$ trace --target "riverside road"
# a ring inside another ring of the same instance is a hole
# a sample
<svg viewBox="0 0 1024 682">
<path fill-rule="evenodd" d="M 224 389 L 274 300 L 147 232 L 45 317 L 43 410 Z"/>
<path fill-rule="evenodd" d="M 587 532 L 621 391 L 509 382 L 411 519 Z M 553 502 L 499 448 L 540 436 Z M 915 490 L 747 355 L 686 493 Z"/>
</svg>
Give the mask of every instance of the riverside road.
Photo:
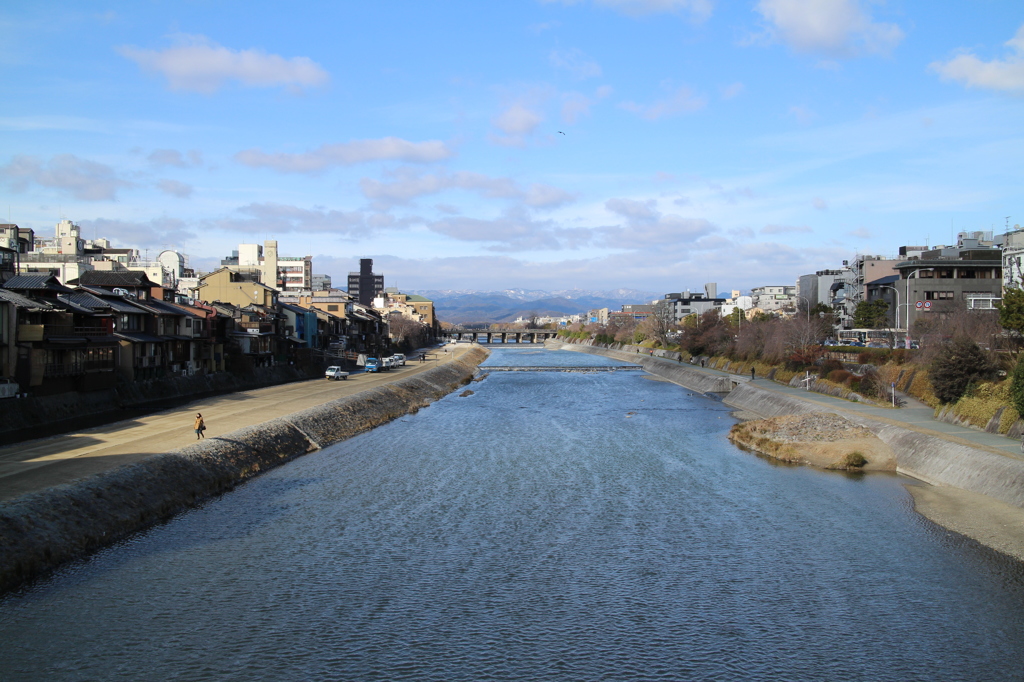
<svg viewBox="0 0 1024 682">
<path fill-rule="evenodd" d="M 381 373 L 356 373 L 344 381 L 328 381 L 321 378 L 206 398 L 139 418 L 111 423 L 77 432 L 27 441 L 0 448 L 0 500 L 6 500 L 108 470 L 120 465 L 139 461 L 155 454 L 171 451 L 193 444 L 196 439 L 193 429 L 195 413 L 202 413 L 207 426 L 206 437 L 216 437 L 414 375 L 460 356 L 468 349 L 469 345 L 453 345 L 448 347 L 417 351 L 409 358 L 419 358 L 421 352 L 428 353 L 426 362 L 410 359 L 405 367 Z"/>
</svg>

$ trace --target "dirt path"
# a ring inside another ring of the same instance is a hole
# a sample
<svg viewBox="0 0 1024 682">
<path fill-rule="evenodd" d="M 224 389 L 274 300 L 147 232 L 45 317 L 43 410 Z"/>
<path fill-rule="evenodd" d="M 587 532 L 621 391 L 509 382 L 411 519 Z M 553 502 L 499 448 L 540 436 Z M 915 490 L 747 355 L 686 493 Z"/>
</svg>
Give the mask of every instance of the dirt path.
<svg viewBox="0 0 1024 682">
<path fill-rule="evenodd" d="M 196 412 L 202 413 L 207 427 L 206 436 L 220 435 L 257 424 L 416 374 L 460 356 L 470 348 L 470 344 L 460 344 L 421 351 L 409 355 L 418 359 L 420 352 L 427 352 L 428 361 L 410 360 L 405 367 L 376 374 L 357 373 L 342 381 L 317 379 L 206 398 L 174 408 L 77 432 L 48 437 L 40 432 L 40 438 L 0 448 L 0 501 L 97 473 L 156 454 L 187 446 L 196 440 L 193 425 Z"/>
</svg>

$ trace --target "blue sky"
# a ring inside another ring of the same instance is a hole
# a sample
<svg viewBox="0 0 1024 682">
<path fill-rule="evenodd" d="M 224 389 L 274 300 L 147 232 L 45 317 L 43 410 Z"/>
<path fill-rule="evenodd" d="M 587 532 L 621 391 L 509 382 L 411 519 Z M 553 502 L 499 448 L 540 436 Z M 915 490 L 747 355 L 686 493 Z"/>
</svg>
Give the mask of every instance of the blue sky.
<svg viewBox="0 0 1024 682">
<path fill-rule="evenodd" d="M 238 244 L 278 239 L 282 255 L 314 255 L 314 270 L 342 279 L 361 257 L 372 257 L 389 284 L 408 289 L 572 288 L 677 291 L 716 281 L 720 290 L 793 282 L 798 275 L 838 266 L 858 253 L 893 255 L 901 245 L 949 243 L 953 231 L 996 229 L 1024 221 L 1024 5 L 1016 1 L 930 2 L 851 0 L 529 0 L 501 2 L 178 2 L 11 2 L 0 13 L 5 39 L 0 51 L 5 97 L 0 119 L 0 184 L 11 221 L 49 237 L 61 216 L 81 224 L 86 234 L 155 253 L 178 248 L 198 269 L 211 269 Z"/>
</svg>

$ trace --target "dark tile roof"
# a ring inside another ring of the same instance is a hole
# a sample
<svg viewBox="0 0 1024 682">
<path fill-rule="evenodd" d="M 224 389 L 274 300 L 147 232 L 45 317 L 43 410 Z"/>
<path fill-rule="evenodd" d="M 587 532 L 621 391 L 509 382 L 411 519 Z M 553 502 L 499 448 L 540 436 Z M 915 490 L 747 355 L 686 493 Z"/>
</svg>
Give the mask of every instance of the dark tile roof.
<svg viewBox="0 0 1024 682">
<path fill-rule="evenodd" d="M 67 283 L 87 286 L 118 287 L 152 287 L 157 285 L 150 280 L 143 271 L 101 271 L 84 271 L 77 280 L 72 280 Z"/>
<path fill-rule="evenodd" d="M 46 302 L 36 300 L 10 290 L 0 288 L 0 300 L 7 301 L 13 303 L 18 307 L 30 310 L 38 310 L 42 311 L 53 310 L 53 306 Z"/>
<path fill-rule="evenodd" d="M 86 291 L 76 291 L 70 294 L 57 297 L 63 301 L 67 301 L 75 305 L 91 309 L 102 309 L 111 307 L 108 302 Z"/>
<path fill-rule="evenodd" d="M 62 293 L 70 292 L 70 289 L 60 284 L 59 280 L 55 276 L 48 274 L 29 274 L 27 275 L 17 275 L 11 278 L 4 283 L 2 287 L 10 290 L 33 291 L 40 291 L 44 290 L 61 292 Z"/>
</svg>

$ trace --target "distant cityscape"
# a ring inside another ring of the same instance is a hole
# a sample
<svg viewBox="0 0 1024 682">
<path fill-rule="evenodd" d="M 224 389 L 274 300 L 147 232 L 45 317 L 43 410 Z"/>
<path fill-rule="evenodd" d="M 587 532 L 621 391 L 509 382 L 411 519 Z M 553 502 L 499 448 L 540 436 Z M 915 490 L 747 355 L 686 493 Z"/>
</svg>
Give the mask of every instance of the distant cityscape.
<svg viewBox="0 0 1024 682">
<path fill-rule="evenodd" d="M 954 245 L 897 246 L 895 256 L 861 255 L 797 277 L 792 284 L 776 283 L 720 294 L 717 283 L 661 295 L 625 289 L 602 292 L 575 290 L 548 292 L 533 290 L 404 292 L 385 286 L 385 275 L 374 272 L 372 259 L 361 259 L 359 271 L 348 273 L 345 290 L 335 287 L 330 275 L 315 273 L 313 257 L 282 255 L 276 240 L 240 245 L 211 272 L 195 272 L 186 254 L 166 249 L 151 260 L 102 238 L 85 240 L 77 223 L 61 219 L 50 238 L 14 224 L 0 224 L 0 329 L 2 333 L 2 377 L 38 394 L 112 386 L 116 381 L 223 371 L 232 364 L 257 367 L 298 361 L 303 353 L 318 352 L 353 359 L 394 347 L 407 349 L 443 336 L 443 326 L 510 328 L 633 324 L 653 315 L 676 326 L 692 315 L 757 316 L 829 315 L 836 338 L 857 333 L 858 306 L 873 305 L 882 312 L 873 325 L 889 329 L 895 342 L 907 341 L 916 321 L 958 305 L 971 310 L 995 310 L 1006 286 L 1021 286 L 1024 234 L 1017 225 L 1000 235 L 989 231 L 959 232 Z"/>
</svg>

